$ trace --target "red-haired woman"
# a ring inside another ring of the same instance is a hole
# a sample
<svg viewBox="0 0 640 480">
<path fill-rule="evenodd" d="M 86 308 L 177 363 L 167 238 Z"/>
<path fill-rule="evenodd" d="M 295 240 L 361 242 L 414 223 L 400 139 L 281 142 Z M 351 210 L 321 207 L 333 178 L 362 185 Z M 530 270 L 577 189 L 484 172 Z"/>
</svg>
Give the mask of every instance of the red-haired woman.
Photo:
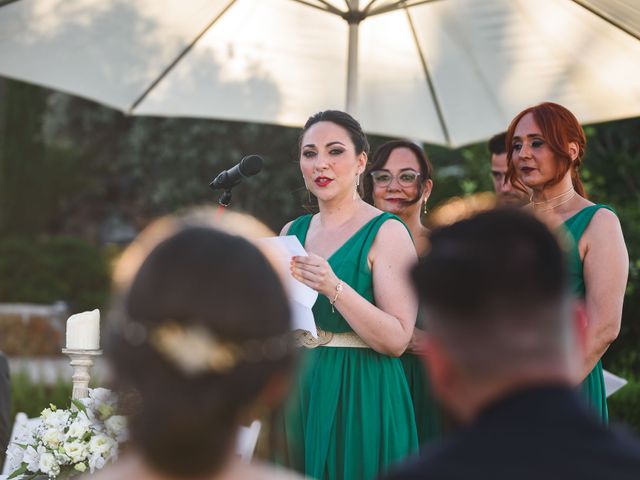
<svg viewBox="0 0 640 480">
<path fill-rule="evenodd" d="M 532 192 L 530 207 L 552 228 L 565 229 L 573 240 L 569 255 L 572 271 L 572 287 L 576 296 L 583 299 L 586 309 L 586 346 L 582 371 L 582 388 L 589 404 L 603 420 L 607 422 L 607 409 L 602 367 L 600 359 L 619 333 L 624 295 L 628 273 L 628 254 L 618 218 L 610 207 L 592 202 L 587 199 L 579 174 L 586 143 L 585 133 L 574 115 L 563 106 L 547 102 L 524 110 L 513 119 L 507 132 L 508 158 L 507 180 L 523 189 L 526 185 Z"/>
</svg>

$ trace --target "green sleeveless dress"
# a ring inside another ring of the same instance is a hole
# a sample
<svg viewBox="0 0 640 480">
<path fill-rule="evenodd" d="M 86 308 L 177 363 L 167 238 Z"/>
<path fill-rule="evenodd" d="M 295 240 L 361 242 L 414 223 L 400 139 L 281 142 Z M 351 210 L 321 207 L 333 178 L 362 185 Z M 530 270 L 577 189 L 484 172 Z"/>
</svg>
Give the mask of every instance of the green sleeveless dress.
<svg viewBox="0 0 640 480">
<path fill-rule="evenodd" d="M 611 208 L 605 205 L 597 204 L 583 209 L 565 221 L 563 225 L 571 237 L 569 256 L 572 291 L 579 298 L 585 298 L 586 291 L 583 274 L 583 266 L 578 247 L 579 241 L 594 215 L 601 207 L 613 211 Z M 601 419 L 604 423 L 608 423 L 608 413 L 604 380 L 602 362 L 598 361 L 594 368 L 582 383 L 581 388 L 589 406 Z"/>
<path fill-rule="evenodd" d="M 405 374 L 412 399 L 416 421 L 416 425 L 419 444 L 423 446 L 428 443 L 441 437 L 443 428 L 441 408 L 432 394 L 428 375 L 421 357 L 411 353 L 405 353 L 400 358 Z M 419 319 L 416 326 L 420 328 Z"/>
<path fill-rule="evenodd" d="M 417 436 L 412 402 L 400 360 L 367 348 L 321 347 L 311 349 L 303 349 L 300 370 L 285 408 L 284 421 L 287 456 L 285 462 L 291 468 L 316 479 L 341 480 L 373 479 L 386 470 L 387 466 L 401 460 L 417 450 Z M 328 260 L 336 275 L 370 302 L 374 303 L 372 276 L 367 259 L 370 248 L 381 225 L 388 220 L 396 217 L 388 213 L 383 213 L 366 224 L 341 246 Z M 332 312 L 329 300 L 320 294 L 313 308 L 316 323 L 322 330 L 341 333 L 353 331 L 338 311 Z M 294 220 L 287 233 L 296 236 L 304 246 L 312 215 L 307 215 Z"/>
</svg>

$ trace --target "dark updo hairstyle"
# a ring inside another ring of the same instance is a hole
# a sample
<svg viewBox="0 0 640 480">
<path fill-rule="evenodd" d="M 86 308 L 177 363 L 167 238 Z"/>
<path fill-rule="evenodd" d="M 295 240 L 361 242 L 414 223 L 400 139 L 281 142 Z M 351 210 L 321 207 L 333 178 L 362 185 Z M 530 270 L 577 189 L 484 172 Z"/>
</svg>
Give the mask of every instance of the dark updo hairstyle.
<svg viewBox="0 0 640 480">
<path fill-rule="evenodd" d="M 292 349 L 287 344 L 277 352 L 268 350 L 269 341 L 289 339 L 290 313 L 287 299 L 280 279 L 266 258 L 257 247 L 245 239 L 208 226 L 183 226 L 153 247 L 133 276 L 127 289 L 120 295 L 112 314 L 112 331 L 108 338 L 107 353 L 114 368 L 114 377 L 123 392 L 134 391 L 135 407 L 130 419 L 131 441 L 147 463 L 159 472 L 176 477 L 204 477 L 221 469 L 232 452 L 241 417 L 248 412 L 269 380 L 279 373 L 288 373 L 292 365 Z M 210 335 L 234 345 L 253 345 L 255 352 L 271 352 L 252 361 L 240 360 L 228 370 L 209 370 L 187 373 L 151 341 L 152 333 L 167 322 Z"/>
<path fill-rule="evenodd" d="M 518 114 L 512 121 L 507 131 L 506 145 L 508 146 L 507 153 L 508 166 L 505 181 L 508 181 L 518 189 L 527 192 L 525 185 L 519 180 L 512 160 L 513 156 L 513 139 L 516 127 L 522 118 L 529 113 L 532 114 L 546 142 L 555 155 L 556 162 L 556 172 L 550 184 L 554 185 L 561 181 L 567 172 L 571 171 L 572 184 L 578 194 L 586 198 L 586 193 L 579 174 L 586 145 L 586 136 L 580 124 L 574 115 L 566 108 L 556 103 L 546 102 L 527 108 Z M 567 148 L 570 142 L 575 142 L 578 147 L 578 153 L 576 159 L 572 160 Z"/>
<path fill-rule="evenodd" d="M 381 145 L 375 152 L 365 172 L 363 180 L 363 199 L 373 205 L 373 182 L 370 172 L 384 168 L 392 152 L 398 148 L 406 148 L 412 151 L 416 157 L 420 170 L 419 188 L 415 198 L 408 202 L 411 204 L 419 202 L 424 192 L 424 185 L 426 181 L 432 179 L 433 173 L 433 167 L 428 157 L 422 148 L 413 142 L 406 140 L 392 140 Z"/>
<path fill-rule="evenodd" d="M 303 137 L 310 127 L 320 122 L 331 122 L 345 129 L 348 133 L 354 145 L 356 154 L 364 153 L 368 155 L 370 148 L 367 138 L 359 122 L 346 112 L 335 110 L 325 110 L 317 113 L 309 117 L 303 128 L 299 138 L 299 148 L 301 151 Z"/>
</svg>

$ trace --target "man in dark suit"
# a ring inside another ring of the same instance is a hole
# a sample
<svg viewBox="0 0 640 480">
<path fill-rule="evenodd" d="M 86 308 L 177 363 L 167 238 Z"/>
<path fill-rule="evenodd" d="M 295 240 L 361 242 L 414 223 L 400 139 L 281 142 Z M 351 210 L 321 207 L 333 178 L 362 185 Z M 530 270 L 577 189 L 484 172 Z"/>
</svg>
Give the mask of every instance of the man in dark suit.
<svg viewBox="0 0 640 480">
<path fill-rule="evenodd" d="M 10 393 L 9 366 L 6 358 L 0 351 L 0 467 L 3 464 L 12 426 L 10 423 Z"/>
<path fill-rule="evenodd" d="M 388 480 L 431 479 L 488 479 L 497 480 L 560 479 L 564 480 L 611 479 L 640 480 L 640 443 L 628 434 L 605 426 L 591 416 L 574 390 L 579 383 L 581 350 L 584 344 L 585 310 L 572 300 L 569 293 L 567 268 L 556 238 L 542 223 L 523 211 L 496 209 L 432 232 L 430 251 L 413 270 L 412 275 L 421 300 L 426 332 L 424 348 L 432 385 L 441 402 L 461 423 L 461 428 L 442 441 L 430 444 L 424 453 L 388 476 Z"/>
</svg>

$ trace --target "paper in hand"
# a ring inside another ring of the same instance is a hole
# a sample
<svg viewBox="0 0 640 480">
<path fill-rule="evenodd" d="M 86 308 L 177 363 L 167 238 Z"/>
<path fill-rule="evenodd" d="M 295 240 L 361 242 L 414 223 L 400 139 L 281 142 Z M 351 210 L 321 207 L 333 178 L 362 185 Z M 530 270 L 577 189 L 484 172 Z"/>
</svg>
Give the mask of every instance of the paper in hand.
<svg viewBox="0 0 640 480">
<path fill-rule="evenodd" d="M 287 272 L 287 283 L 286 287 L 289 295 L 291 311 L 292 311 L 292 330 L 307 330 L 315 337 L 317 337 L 317 330 L 312 310 L 311 310 L 318 296 L 317 292 L 294 278 L 290 272 L 290 261 L 292 256 L 307 256 L 308 254 L 296 236 L 291 235 L 283 236 L 263 238 L 257 241 L 268 247 L 273 254 L 280 267 Z"/>
<path fill-rule="evenodd" d="M 603 374 L 605 386 L 606 397 L 613 395 L 617 391 L 626 385 L 629 382 L 625 379 L 611 373 L 606 370 L 603 370 Z"/>
</svg>

